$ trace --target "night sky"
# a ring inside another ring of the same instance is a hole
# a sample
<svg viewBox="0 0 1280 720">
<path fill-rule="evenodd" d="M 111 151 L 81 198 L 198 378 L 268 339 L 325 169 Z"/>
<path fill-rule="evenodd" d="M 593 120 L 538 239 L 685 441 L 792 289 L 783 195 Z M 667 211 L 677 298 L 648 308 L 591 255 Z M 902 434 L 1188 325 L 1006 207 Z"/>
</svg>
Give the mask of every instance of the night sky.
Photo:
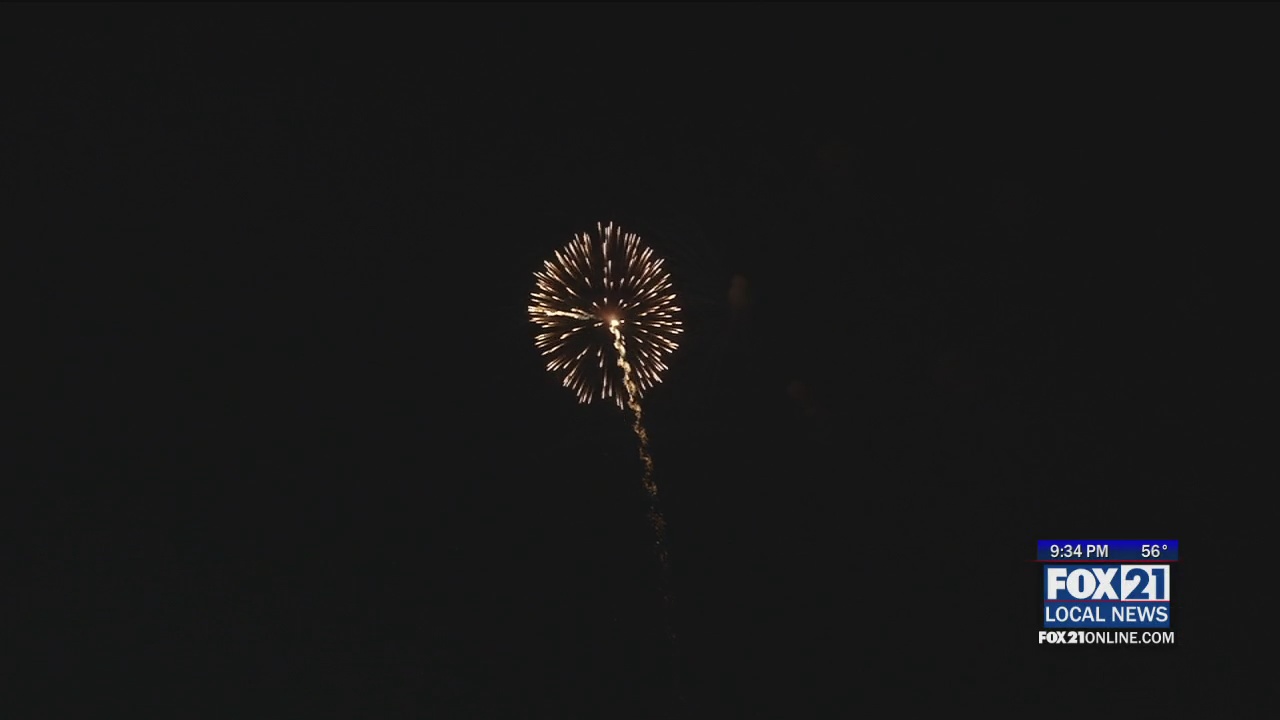
<svg viewBox="0 0 1280 720">
<path fill-rule="evenodd" d="M 1275 390 L 1264 301 L 1273 233 L 1257 218 L 1275 198 L 1271 13 L 1260 6 L 708 6 L 296 5 L 6 6 L 0 17 L 4 96 L 10 360 L 9 382 L 20 391 L 8 444 L 23 456 L 6 475 L 6 620 L 13 622 L 4 717 L 83 718 L 114 708 L 154 717 L 543 718 L 937 717 L 936 713 L 1095 713 L 1100 717 L 1249 716 L 1258 641 L 1245 578 L 1266 502 L 1260 397 Z M 643 407 L 669 532 L 674 610 L 664 619 L 635 436 L 616 407 L 581 404 L 542 368 L 526 313 L 535 268 L 575 234 L 613 220 L 666 256 L 686 314 L 684 342 Z M 1181 539 L 1171 647 L 1038 647 L 1040 584 L 1034 541 L 1058 537 Z M 662 635 L 669 619 L 679 639 L 674 662 Z"/>
</svg>

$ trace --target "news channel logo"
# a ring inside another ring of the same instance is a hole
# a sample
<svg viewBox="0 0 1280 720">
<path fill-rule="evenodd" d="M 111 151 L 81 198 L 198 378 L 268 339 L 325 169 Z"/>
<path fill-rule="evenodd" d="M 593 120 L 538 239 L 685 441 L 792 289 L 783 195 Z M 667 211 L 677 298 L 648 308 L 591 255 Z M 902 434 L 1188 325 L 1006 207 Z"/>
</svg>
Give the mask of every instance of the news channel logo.
<svg viewBox="0 0 1280 720">
<path fill-rule="evenodd" d="M 1171 540 L 1130 540 L 1039 541 L 1036 561 L 1042 564 L 1043 631 L 1039 633 L 1040 642 L 1135 643 L 1139 644 L 1172 643 L 1173 633 L 1144 632 L 1151 629 L 1169 629 L 1171 625 L 1173 567 L 1178 561 L 1178 542 Z"/>
</svg>

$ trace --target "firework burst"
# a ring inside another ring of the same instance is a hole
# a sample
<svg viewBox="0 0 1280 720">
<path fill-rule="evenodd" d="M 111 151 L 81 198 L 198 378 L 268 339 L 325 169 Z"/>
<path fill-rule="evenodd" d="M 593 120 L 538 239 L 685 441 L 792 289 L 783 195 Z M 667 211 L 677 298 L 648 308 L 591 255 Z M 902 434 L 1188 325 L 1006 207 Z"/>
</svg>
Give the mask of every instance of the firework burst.
<svg viewBox="0 0 1280 720">
<path fill-rule="evenodd" d="M 595 398 L 610 400 L 630 413 L 643 467 L 642 483 L 650 499 L 649 517 L 655 536 L 655 547 L 662 575 L 661 591 L 668 614 L 667 629 L 673 655 L 673 673 L 678 667 L 678 644 L 670 623 L 669 565 L 665 543 L 666 525 L 659 504 L 641 403 L 642 392 L 660 382 L 666 356 L 677 349 L 676 338 L 682 331 L 675 294 L 662 261 L 633 234 L 610 225 L 598 224 L 596 237 L 584 232 L 559 251 L 535 274 L 536 286 L 528 309 L 531 320 L 539 329 L 534 342 L 547 359 L 547 370 L 560 375 L 564 385 L 574 391 L 581 403 L 589 403 Z"/>
<path fill-rule="evenodd" d="M 603 222 L 597 226 L 597 234 L 579 233 L 535 274 L 536 285 L 528 310 L 530 319 L 539 329 L 534 342 L 545 358 L 547 370 L 560 377 L 564 386 L 572 390 L 582 404 L 597 399 L 608 400 L 625 409 L 632 393 L 638 401 L 644 392 L 660 382 L 666 368 L 665 358 L 678 347 L 677 338 L 682 331 L 676 297 L 662 259 L 656 257 L 637 235 Z M 619 360 L 620 347 L 624 347 L 630 367 L 625 370 Z M 626 387 L 626 370 L 630 371 L 633 388 Z"/>
</svg>

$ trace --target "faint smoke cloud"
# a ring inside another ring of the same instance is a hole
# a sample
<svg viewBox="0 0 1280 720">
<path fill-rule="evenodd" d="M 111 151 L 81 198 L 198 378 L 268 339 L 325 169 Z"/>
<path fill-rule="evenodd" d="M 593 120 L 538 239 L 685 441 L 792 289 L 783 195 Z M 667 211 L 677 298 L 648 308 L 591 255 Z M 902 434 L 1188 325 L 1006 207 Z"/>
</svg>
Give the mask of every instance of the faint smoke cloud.
<svg viewBox="0 0 1280 720">
<path fill-rule="evenodd" d="M 797 379 L 790 382 L 787 388 L 787 395 L 794 405 L 807 415 L 815 415 L 818 408 L 807 385 L 803 382 Z"/>
<path fill-rule="evenodd" d="M 735 275 L 732 279 L 730 287 L 728 291 L 728 302 L 736 318 L 743 315 L 748 308 L 749 302 L 747 287 L 747 281 L 745 277 L 741 275 Z"/>
<path fill-rule="evenodd" d="M 933 377 L 936 384 L 945 391 L 970 396 L 981 389 L 977 369 L 977 363 L 974 350 L 958 347 L 952 347 L 943 352 L 935 361 L 933 369 Z"/>
<path fill-rule="evenodd" d="M 818 147 L 816 152 L 816 156 L 819 164 L 834 176 L 844 176 L 849 174 L 856 160 L 856 150 L 847 139 L 840 137 L 832 137 Z"/>
</svg>

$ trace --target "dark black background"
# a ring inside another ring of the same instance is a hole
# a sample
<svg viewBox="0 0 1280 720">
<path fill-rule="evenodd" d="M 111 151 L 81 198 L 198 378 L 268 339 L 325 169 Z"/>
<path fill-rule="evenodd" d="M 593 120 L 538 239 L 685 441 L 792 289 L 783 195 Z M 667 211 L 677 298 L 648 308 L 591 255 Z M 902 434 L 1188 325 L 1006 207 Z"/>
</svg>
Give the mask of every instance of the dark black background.
<svg viewBox="0 0 1280 720">
<path fill-rule="evenodd" d="M 1248 709 L 1253 646 L 1245 596 L 1229 591 L 1263 503 L 1259 398 L 1273 386 L 1265 354 L 1266 205 L 1273 197 L 1267 32 L 1275 12 L 1248 6 L 383 6 L 8 6 L 4 12 L 9 224 L 12 358 L 35 358 L 7 378 L 25 392 L 9 440 L 31 461 L 14 466 L 9 531 L 14 709 L 37 697 L 47 718 L 114 706 L 171 717 L 296 716 L 475 718 L 807 717 L 950 710 L 1180 714 Z M 687 339 L 645 408 L 670 534 L 680 658 L 673 682 L 634 438 L 616 409 L 580 405 L 541 368 L 525 313 L 534 268 L 557 247 L 600 221 L 618 221 L 667 256 L 687 311 Z M 1034 540 L 1055 537 L 1180 538 L 1173 649 L 1037 647 L 1040 582 Z"/>
</svg>

